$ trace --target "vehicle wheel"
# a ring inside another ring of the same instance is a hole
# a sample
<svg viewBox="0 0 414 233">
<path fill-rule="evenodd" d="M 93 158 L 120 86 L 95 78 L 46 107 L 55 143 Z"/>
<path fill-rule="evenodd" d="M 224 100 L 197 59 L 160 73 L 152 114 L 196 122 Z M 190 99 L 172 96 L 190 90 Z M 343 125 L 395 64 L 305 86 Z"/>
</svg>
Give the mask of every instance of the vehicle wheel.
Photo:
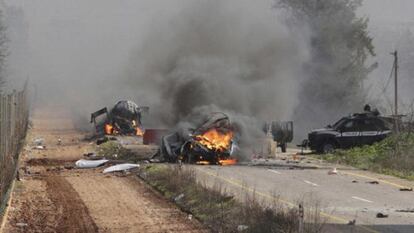
<svg viewBox="0 0 414 233">
<path fill-rule="evenodd" d="M 279 147 L 281 147 L 281 151 L 284 153 L 286 153 L 286 147 L 287 147 L 286 143 L 283 144 Z"/>
<path fill-rule="evenodd" d="M 326 142 L 322 144 L 321 148 L 321 152 L 324 154 L 330 154 L 334 152 L 335 151 L 335 147 L 334 143 L 330 142 Z"/>
</svg>

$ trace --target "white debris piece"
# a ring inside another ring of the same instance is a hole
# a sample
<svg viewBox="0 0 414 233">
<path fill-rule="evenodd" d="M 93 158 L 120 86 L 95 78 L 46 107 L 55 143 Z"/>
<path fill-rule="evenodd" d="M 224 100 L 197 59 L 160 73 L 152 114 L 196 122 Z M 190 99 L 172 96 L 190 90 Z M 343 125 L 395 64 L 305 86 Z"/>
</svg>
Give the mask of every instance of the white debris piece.
<svg viewBox="0 0 414 233">
<path fill-rule="evenodd" d="M 79 168 L 95 168 L 101 166 L 107 162 L 110 161 L 105 159 L 99 160 L 86 160 L 82 159 L 77 161 L 76 160 L 75 166 Z"/>
<path fill-rule="evenodd" d="M 104 169 L 103 173 L 107 173 L 119 171 L 124 171 L 129 170 L 133 168 L 137 168 L 140 166 L 137 164 L 123 163 L 125 164 L 120 164 L 108 167 L 109 168 Z"/>
<path fill-rule="evenodd" d="M 40 145 L 33 147 L 33 149 L 40 150 L 45 150 L 46 148 L 46 146 Z"/>
<path fill-rule="evenodd" d="M 33 140 L 34 144 L 38 146 L 42 145 L 44 141 L 44 139 L 42 138 L 37 138 Z"/>
<path fill-rule="evenodd" d="M 334 175 L 338 174 L 337 168 L 335 166 L 332 170 L 328 171 L 329 176 L 330 175 Z"/>
<path fill-rule="evenodd" d="M 246 225 L 238 225 L 237 230 L 239 232 L 240 232 L 244 231 L 248 229 L 248 226 Z"/>
</svg>

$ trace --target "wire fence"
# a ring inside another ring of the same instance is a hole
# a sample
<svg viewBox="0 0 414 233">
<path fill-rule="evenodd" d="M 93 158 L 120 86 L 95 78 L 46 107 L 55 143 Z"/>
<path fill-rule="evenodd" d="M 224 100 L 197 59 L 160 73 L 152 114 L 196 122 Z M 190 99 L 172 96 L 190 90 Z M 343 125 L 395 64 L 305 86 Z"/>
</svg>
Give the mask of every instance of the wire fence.
<svg viewBox="0 0 414 233">
<path fill-rule="evenodd" d="M 9 190 L 17 170 L 18 158 L 19 152 L 25 138 L 28 125 L 28 118 L 29 112 L 27 82 L 22 91 L 14 91 L 9 94 L 0 94 L 0 216 L 1 216 L 9 196 Z"/>
</svg>

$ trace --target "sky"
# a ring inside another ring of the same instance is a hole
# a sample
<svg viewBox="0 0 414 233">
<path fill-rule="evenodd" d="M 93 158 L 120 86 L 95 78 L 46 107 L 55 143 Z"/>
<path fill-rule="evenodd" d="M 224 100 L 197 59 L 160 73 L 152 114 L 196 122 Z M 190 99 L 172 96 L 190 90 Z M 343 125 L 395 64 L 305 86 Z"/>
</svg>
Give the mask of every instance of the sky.
<svg viewBox="0 0 414 233">
<path fill-rule="evenodd" d="M 16 6 L 23 10 L 24 25 L 20 28 L 8 28 L 16 33 L 18 39 L 22 34 L 28 35 L 25 41 L 17 40 L 10 42 L 9 77 L 9 85 L 17 87 L 28 78 L 33 85 L 38 103 L 45 104 L 65 104 L 83 106 L 78 109 L 85 115 L 101 107 L 111 105 L 120 99 L 131 99 L 143 105 L 150 104 L 150 100 L 138 99 L 139 87 L 123 83 L 117 83 L 116 80 L 121 80 L 127 69 L 131 73 L 131 67 L 139 63 L 131 63 L 131 59 L 147 59 L 139 54 L 140 48 L 147 46 L 149 32 L 157 36 L 156 30 L 169 30 L 165 27 L 174 27 L 176 22 L 172 20 L 186 10 L 188 6 L 200 0 L 87 0 L 4 0 L 3 6 Z M 413 0 L 366 0 L 357 14 L 371 18 L 369 28 L 371 35 L 380 36 L 383 28 L 395 28 L 394 24 L 404 28 L 414 28 Z M 380 61 L 380 68 L 371 74 L 369 85 L 373 85 L 373 95 L 387 79 L 389 64 L 393 60 L 387 53 L 398 47 L 392 40 L 385 41 L 374 38 L 374 44 L 379 52 L 375 61 Z M 256 1 L 251 13 L 263 18 L 255 21 L 258 24 L 250 27 L 271 27 L 260 25 L 267 20 L 271 26 L 278 20 L 272 9 L 272 0 Z M 246 3 L 229 9 L 249 14 L 249 10 Z M 289 118 L 290 111 L 280 117 Z M 168 38 L 170 34 L 159 34 Z M 394 34 L 398 38 L 398 30 Z M 293 82 L 286 85 L 294 86 Z M 260 10 L 264 14 L 257 14 Z M 289 94 L 281 90 L 284 95 Z"/>
</svg>

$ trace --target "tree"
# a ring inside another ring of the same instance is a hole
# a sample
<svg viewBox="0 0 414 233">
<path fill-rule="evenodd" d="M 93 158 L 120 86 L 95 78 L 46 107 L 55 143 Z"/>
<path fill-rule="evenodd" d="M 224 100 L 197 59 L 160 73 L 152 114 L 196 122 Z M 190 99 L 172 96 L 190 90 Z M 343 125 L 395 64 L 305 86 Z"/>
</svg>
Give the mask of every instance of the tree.
<svg viewBox="0 0 414 233">
<path fill-rule="evenodd" d="M 300 94 L 300 102 L 295 110 L 295 114 L 300 122 L 305 121 L 299 116 L 306 115 L 306 121 L 315 123 L 319 125 L 324 122 L 333 120 L 343 114 L 352 111 L 361 110 L 365 100 L 363 82 L 376 65 L 366 66 L 367 58 L 375 56 L 372 40 L 367 31 L 368 19 L 356 16 L 356 10 L 362 5 L 362 0 L 277 0 L 276 7 L 286 11 L 289 16 L 287 21 L 294 25 L 306 25 L 310 34 L 309 38 L 310 60 L 304 67 L 305 71 Z"/>
</svg>

